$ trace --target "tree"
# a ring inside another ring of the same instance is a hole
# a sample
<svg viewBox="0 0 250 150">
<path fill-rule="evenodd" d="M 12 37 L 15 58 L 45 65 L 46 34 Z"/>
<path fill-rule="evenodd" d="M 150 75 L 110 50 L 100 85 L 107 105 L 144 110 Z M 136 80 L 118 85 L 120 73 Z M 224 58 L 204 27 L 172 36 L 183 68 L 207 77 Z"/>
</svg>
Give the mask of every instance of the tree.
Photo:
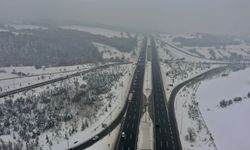
<svg viewBox="0 0 250 150">
<path fill-rule="evenodd" d="M 85 126 L 88 127 L 89 125 L 87 120 L 85 120 Z"/>
<path fill-rule="evenodd" d="M 193 128 L 188 128 L 187 131 L 188 133 L 185 137 L 185 139 L 191 142 L 195 142 L 196 136 L 196 134 Z"/>
<path fill-rule="evenodd" d="M 84 122 L 82 122 L 81 131 L 85 130 L 86 127 L 85 126 Z"/>
</svg>

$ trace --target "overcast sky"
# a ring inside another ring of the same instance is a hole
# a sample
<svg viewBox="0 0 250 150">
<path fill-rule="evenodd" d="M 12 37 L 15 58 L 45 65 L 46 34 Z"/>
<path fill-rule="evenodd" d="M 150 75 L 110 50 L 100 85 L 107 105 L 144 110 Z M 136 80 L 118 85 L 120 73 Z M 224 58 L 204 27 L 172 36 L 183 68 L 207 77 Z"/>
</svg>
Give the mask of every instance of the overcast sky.
<svg viewBox="0 0 250 150">
<path fill-rule="evenodd" d="M 147 29 L 159 30 L 167 32 L 202 32 L 225 33 L 250 33 L 250 8 L 249 10 L 250 0 L 0 0 L 0 19 L 17 20 L 42 19 L 78 20 L 102 23 L 106 24 L 138 28 Z"/>
</svg>

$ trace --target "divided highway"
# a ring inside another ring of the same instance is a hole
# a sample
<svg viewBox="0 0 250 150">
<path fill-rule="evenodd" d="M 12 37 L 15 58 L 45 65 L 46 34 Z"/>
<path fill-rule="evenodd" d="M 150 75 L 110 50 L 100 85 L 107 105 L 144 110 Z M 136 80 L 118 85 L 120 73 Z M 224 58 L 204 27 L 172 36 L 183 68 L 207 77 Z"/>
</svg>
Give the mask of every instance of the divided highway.
<svg viewBox="0 0 250 150">
<path fill-rule="evenodd" d="M 181 150 L 181 144 L 179 138 L 179 134 L 177 126 L 175 123 L 175 116 L 173 115 L 168 115 L 174 113 L 170 113 L 168 108 L 173 106 L 167 106 L 166 101 L 164 88 L 161 75 L 160 65 L 158 59 L 157 50 L 156 48 L 154 39 L 152 37 L 151 41 L 152 57 L 152 68 L 153 74 L 152 72 L 153 80 L 153 91 L 152 95 L 153 99 L 153 118 L 155 127 L 154 131 L 155 131 L 154 137 L 155 137 L 154 143 L 155 147 L 156 150 Z M 171 109 L 172 112 L 175 109 Z"/>
<path fill-rule="evenodd" d="M 136 69 L 135 71 L 131 89 L 130 88 L 130 93 L 132 93 L 131 98 L 129 102 L 126 114 L 120 130 L 120 132 L 116 145 L 116 150 L 136 150 L 137 148 L 138 135 L 140 118 L 141 117 L 143 93 L 143 84 L 144 78 L 145 62 L 147 41 L 145 38 L 142 48 L 141 52 Z"/>
</svg>

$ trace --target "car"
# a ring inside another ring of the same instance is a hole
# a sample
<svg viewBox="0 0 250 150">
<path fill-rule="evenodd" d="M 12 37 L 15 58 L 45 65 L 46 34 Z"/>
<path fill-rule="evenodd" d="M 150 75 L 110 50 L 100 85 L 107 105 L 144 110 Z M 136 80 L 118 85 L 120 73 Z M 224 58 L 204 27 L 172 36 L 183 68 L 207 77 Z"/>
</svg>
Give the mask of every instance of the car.
<svg viewBox="0 0 250 150">
<path fill-rule="evenodd" d="M 126 137 L 125 131 L 124 133 L 123 131 L 121 137 L 124 138 Z"/>
<path fill-rule="evenodd" d="M 78 143 L 78 141 L 75 141 L 74 144 Z"/>
<path fill-rule="evenodd" d="M 100 137 L 96 135 L 97 136 L 95 136 L 91 139 L 94 140 L 94 141 L 98 139 Z"/>
</svg>

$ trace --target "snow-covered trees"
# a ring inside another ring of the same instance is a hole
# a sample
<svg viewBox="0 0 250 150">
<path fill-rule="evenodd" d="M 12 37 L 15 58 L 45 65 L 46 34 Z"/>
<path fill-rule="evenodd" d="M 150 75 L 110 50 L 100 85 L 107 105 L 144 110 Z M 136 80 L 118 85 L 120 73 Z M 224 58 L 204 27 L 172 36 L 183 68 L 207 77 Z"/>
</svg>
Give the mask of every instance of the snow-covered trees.
<svg viewBox="0 0 250 150">
<path fill-rule="evenodd" d="M 103 106 L 102 101 L 104 97 L 100 96 L 109 92 L 114 84 L 123 75 L 123 71 L 121 67 L 111 67 L 107 69 L 99 69 L 89 73 L 61 81 L 58 84 L 48 85 L 39 92 L 32 92 L 27 91 L 23 96 L 7 97 L 4 102 L 0 104 L 0 121 L 2 122 L 0 125 L 0 135 L 11 135 L 11 137 L 15 137 L 15 141 L 19 138 L 26 143 L 25 147 L 31 148 L 39 145 L 39 136 L 48 130 L 51 134 L 44 137 L 48 145 L 53 146 L 52 136 L 60 136 L 65 135 L 63 138 L 67 139 L 76 132 L 84 130 L 92 124 L 96 118 L 96 115 L 99 109 Z M 111 102 L 110 100 L 106 107 L 108 112 Z M 107 98 L 113 98 L 113 94 L 107 94 Z"/>
<path fill-rule="evenodd" d="M 197 134 L 196 136 L 196 134 L 194 128 L 188 128 L 187 131 L 187 135 L 185 137 L 186 140 L 191 142 L 195 142 Z"/>
</svg>

